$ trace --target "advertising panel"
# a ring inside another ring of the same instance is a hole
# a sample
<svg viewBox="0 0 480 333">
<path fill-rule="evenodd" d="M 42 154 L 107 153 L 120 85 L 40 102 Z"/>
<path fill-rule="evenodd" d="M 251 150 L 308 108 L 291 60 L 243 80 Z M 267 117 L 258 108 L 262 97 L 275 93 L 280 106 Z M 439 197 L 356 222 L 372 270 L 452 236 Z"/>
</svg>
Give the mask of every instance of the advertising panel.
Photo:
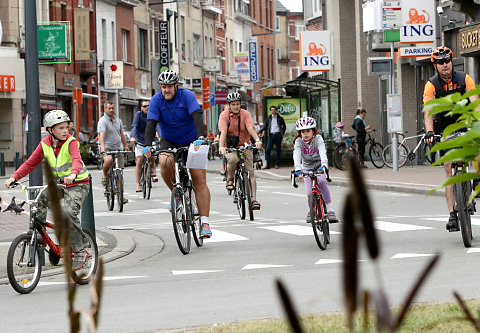
<svg viewBox="0 0 480 333">
<path fill-rule="evenodd" d="M 105 89 L 123 89 L 124 85 L 123 65 L 123 61 L 104 61 L 104 83 Z"/>
<path fill-rule="evenodd" d="M 295 125 L 297 120 L 301 117 L 301 113 L 307 110 L 306 98 L 293 98 L 271 97 L 265 98 L 265 103 L 267 110 L 267 116 L 271 115 L 270 108 L 272 106 L 276 106 L 278 110 L 278 114 L 284 118 L 286 125 L 286 132 L 282 142 L 282 150 L 287 151 L 293 151 L 293 140 L 296 134 Z"/>
<path fill-rule="evenodd" d="M 437 15 L 435 7 L 435 1 L 429 0 L 402 0 L 402 26 L 400 30 L 400 43 L 406 44 L 417 43 L 434 43 L 436 38 L 435 28 Z"/>
<path fill-rule="evenodd" d="M 249 59 L 248 52 L 237 52 L 239 53 L 234 53 L 234 59 L 235 69 L 239 75 L 245 74 L 249 74 L 250 73 L 249 66 Z"/>
<path fill-rule="evenodd" d="M 75 56 L 75 60 L 90 60 L 90 31 L 89 18 L 90 12 L 89 8 L 74 8 L 74 37 L 75 51 L 74 49 Z"/>
<path fill-rule="evenodd" d="M 302 72 L 319 71 L 329 71 L 331 68 L 331 35 L 330 31 L 327 30 L 323 31 L 304 31 L 300 32 L 300 69 Z"/>
</svg>

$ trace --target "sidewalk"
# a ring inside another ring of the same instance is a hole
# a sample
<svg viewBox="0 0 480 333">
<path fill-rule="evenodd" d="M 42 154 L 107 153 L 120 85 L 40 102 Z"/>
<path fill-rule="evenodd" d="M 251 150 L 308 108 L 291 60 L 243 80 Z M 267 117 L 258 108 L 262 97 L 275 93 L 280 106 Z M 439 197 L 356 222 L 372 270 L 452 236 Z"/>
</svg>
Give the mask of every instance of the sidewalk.
<svg viewBox="0 0 480 333">
<path fill-rule="evenodd" d="M 380 169 L 375 168 L 370 162 L 365 162 L 369 169 L 362 169 L 361 171 L 368 188 L 371 189 L 412 193 L 421 194 L 427 194 L 431 190 L 443 183 L 445 179 L 445 173 L 443 165 L 434 167 L 424 165 L 414 166 L 406 165 L 396 172 L 386 166 Z M 255 170 L 255 176 L 262 179 L 290 181 L 290 173 L 293 168 L 293 161 L 292 164 L 287 166 L 282 166 L 278 169 L 273 168 L 266 170 Z M 333 186 L 350 186 L 349 172 L 339 170 L 335 166 L 331 166 L 329 171 Z M 210 173 L 219 173 L 221 162 L 217 157 L 214 161 L 210 159 L 207 172 Z M 431 194 L 438 196 L 444 196 L 444 189 L 442 188 Z"/>
</svg>

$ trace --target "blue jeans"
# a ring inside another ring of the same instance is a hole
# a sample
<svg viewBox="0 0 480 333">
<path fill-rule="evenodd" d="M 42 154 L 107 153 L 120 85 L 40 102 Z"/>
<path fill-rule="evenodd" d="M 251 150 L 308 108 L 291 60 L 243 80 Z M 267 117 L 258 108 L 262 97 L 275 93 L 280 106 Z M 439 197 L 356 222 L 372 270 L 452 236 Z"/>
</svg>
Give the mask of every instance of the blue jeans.
<svg viewBox="0 0 480 333">
<path fill-rule="evenodd" d="M 268 141 L 265 156 L 267 166 L 270 166 L 271 152 L 273 145 L 275 145 L 276 151 L 276 165 L 280 165 L 281 151 L 281 145 L 283 137 L 280 133 L 275 133 L 277 134 L 270 134 L 268 138 Z"/>
</svg>

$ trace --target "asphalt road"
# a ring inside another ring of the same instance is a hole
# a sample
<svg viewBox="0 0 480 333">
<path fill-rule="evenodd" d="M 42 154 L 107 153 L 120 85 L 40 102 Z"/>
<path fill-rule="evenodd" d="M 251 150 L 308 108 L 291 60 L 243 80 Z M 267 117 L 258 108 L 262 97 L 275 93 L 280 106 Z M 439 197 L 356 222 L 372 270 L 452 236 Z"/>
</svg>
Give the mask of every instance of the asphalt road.
<svg viewBox="0 0 480 333">
<path fill-rule="evenodd" d="M 136 247 L 132 254 L 107 264 L 100 320 L 99 332 L 135 332 L 218 324 L 261 318 L 284 317 L 275 286 L 275 279 L 282 279 L 289 291 L 300 314 L 343 310 L 341 250 L 340 235 L 342 224 L 331 224 L 332 239 L 326 251 L 321 251 L 316 244 L 310 226 L 304 220 L 307 210 L 306 197 L 302 186 L 295 190 L 287 181 L 260 180 L 258 199 L 262 205 L 253 222 L 240 220 L 219 176 L 208 174 L 212 198 L 211 226 L 214 237 L 198 249 L 193 243 L 191 254 L 181 255 L 175 242 L 168 210 L 169 193 L 161 182 L 154 185 L 151 200 L 144 200 L 134 193 L 133 168 L 127 168 L 125 172 L 127 181 L 126 194 L 130 201 L 121 213 L 107 211 L 99 183 L 94 186 L 96 226 L 124 232 L 135 239 Z M 370 261 L 364 249 L 360 254 L 361 264 L 359 285 L 370 290 L 382 284 L 387 291 L 391 304 L 400 304 L 433 253 L 440 253 L 442 258 L 415 301 L 452 301 L 452 291 L 458 290 L 464 298 L 480 298 L 479 278 L 480 272 L 479 258 L 480 242 L 475 239 L 471 250 L 464 249 L 460 233 L 448 233 L 445 228 L 444 198 L 438 197 L 371 190 L 370 195 L 375 215 L 376 226 L 381 244 L 381 257 L 375 262 Z M 36 290 L 28 295 L 17 295 L 9 285 L 0 285 L 0 309 L 2 324 L 9 332 L 44 331 L 66 332 L 68 327 L 66 308 L 67 297 L 63 275 L 42 278 Z M 340 218 L 347 187 L 330 186 L 337 214 Z M 75 305 L 81 309 L 89 305 L 89 291 L 87 287 L 80 287 Z M 480 218 L 472 217 L 474 236 Z M 94 170 L 94 179 L 100 179 Z"/>
</svg>

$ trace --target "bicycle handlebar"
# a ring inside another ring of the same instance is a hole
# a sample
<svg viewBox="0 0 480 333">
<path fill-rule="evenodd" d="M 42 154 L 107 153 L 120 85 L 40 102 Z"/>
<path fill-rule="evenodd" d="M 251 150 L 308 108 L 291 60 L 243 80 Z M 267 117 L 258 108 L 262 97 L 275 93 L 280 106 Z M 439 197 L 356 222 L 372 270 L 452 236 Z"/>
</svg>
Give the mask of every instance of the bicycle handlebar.
<svg viewBox="0 0 480 333">
<path fill-rule="evenodd" d="M 301 172 L 303 173 L 302 174 L 311 178 L 315 177 L 319 174 L 324 174 L 325 172 L 327 182 L 332 182 L 332 180 L 329 176 L 329 172 L 328 168 L 319 168 L 318 170 L 314 171 L 310 171 L 306 173 Z M 292 186 L 295 188 L 299 187 L 298 186 L 296 183 L 296 179 L 297 175 L 295 173 L 297 172 L 294 170 L 291 171 L 291 176 Z"/>
<path fill-rule="evenodd" d="M 126 151 L 116 150 L 118 151 L 110 151 L 102 152 L 100 153 L 108 155 L 121 154 L 126 154 L 132 151 L 128 151 L 124 150 Z"/>
<path fill-rule="evenodd" d="M 48 185 L 30 186 L 25 186 L 15 181 L 10 186 L 10 188 L 14 188 L 18 186 L 21 186 L 23 192 L 24 191 L 26 195 L 26 203 L 30 205 L 37 202 L 40 196 L 48 187 Z M 29 193 L 35 190 L 39 190 L 37 195 L 36 195 L 34 199 L 30 199 L 29 197 Z M 58 184 L 57 182 L 56 186 L 59 188 L 66 188 L 66 184 Z"/>
<path fill-rule="evenodd" d="M 243 146 L 236 148 L 226 148 L 226 152 L 232 152 L 236 151 L 241 152 L 249 149 L 253 149 L 256 147 L 252 145 L 246 145 L 248 146 Z"/>
</svg>

